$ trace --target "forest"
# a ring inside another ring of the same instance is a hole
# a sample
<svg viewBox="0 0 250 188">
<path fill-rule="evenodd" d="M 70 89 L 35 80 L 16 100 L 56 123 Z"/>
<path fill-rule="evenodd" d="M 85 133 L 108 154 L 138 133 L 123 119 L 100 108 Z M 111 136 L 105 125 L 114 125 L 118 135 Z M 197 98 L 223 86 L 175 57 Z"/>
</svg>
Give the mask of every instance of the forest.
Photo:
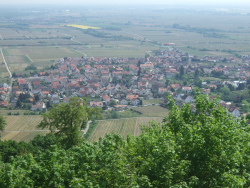
<svg viewBox="0 0 250 188">
<path fill-rule="evenodd" d="M 86 142 L 81 135 L 81 129 L 88 120 L 97 118 L 99 114 L 98 109 L 88 107 L 81 98 L 73 98 L 69 104 L 64 103 L 59 105 L 43 115 L 43 120 L 38 126 L 52 130 L 45 136 L 37 136 L 28 143 L 11 141 L 0 141 L 1 156 L 0 175 L 0 187 L 110 187 L 200 187 L 250 187 L 250 176 L 249 139 L 250 127 L 248 123 L 248 117 L 240 119 L 232 117 L 224 107 L 219 104 L 219 99 L 210 100 L 208 96 L 197 93 L 195 105 L 186 104 L 181 107 L 177 106 L 172 98 L 168 97 L 169 116 L 164 119 L 162 123 L 153 122 L 142 127 L 143 133 L 139 136 L 128 136 L 124 139 L 120 135 L 110 134 L 94 143 Z M 1 125 L 4 125 L 4 119 L 1 119 Z"/>
</svg>

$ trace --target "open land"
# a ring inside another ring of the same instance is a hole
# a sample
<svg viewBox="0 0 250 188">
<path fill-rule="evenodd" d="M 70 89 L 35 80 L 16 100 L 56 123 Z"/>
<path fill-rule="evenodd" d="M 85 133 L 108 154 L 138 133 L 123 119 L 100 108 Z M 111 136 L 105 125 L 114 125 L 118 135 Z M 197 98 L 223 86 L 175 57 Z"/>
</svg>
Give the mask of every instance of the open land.
<svg viewBox="0 0 250 188">
<path fill-rule="evenodd" d="M 249 28 L 247 12 L 240 11 L 228 12 L 204 7 L 199 9 L 187 7 L 186 8 L 150 7 L 138 7 L 134 8 L 128 7 L 112 7 L 104 9 L 100 7 L 95 7 L 87 8 L 85 6 L 83 10 L 75 9 L 66 12 L 62 10 L 56 14 L 51 14 L 45 11 L 44 14 L 49 20 L 43 19 L 30 11 L 28 19 L 26 14 L 19 13 L 19 19 L 11 18 L 8 19 L 4 18 L 0 19 L 0 47 L 4 49 L 4 54 L 11 71 L 17 71 L 23 69 L 31 64 L 37 65 L 40 69 L 52 63 L 51 61 L 64 57 L 79 57 L 83 55 L 90 57 L 143 57 L 145 53 L 154 50 L 165 48 L 163 43 L 174 43 L 174 46 L 190 54 L 198 55 L 219 56 L 226 57 L 234 55 L 234 53 L 246 54 L 250 52 Z M 6 76 L 4 66 L 0 66 L 0 72 L 2 77 Z M 98 32 L 86 32 L 86 30 L 95 30 Z"/>
<path fill-rule="evenodd" d="M 121 135 L 124 137 L 125 137 L 128 135 L 133 135 L 137 136 L 137 135 L 141 134 L 141 125 L 149 125 L 147 124 L 151 121 L 162 122 L 163 118 L 161 117 L 135 117 L 137 118 L 117 119 L 113 120 L 97 121 L 97 125 L 93 131 L 93 132 L 89 138 L 87 139 L 91 142 L 98 141 L 100 137 L 101 138 L 105 137 L 106 134 L 110 134 L 113 133 Z"/>
<path fill-rule="evenodd" d="M 168 115 L 168 110 L 165 108 L 158 106 L 149 106 L 145 107 L 139 107 L 132 109 L 137 112 L 138 112 L 144 116 L 151 117 L 159 116 L 160 117 L 164 117 Z"/>
<path fill-rule="evenodd" d="M 41 120 L 41 116 L 33 115 L 16 115 L 18 116 L 13 115 L 11 116 L 5 116 L 6 118 L 7 125 L 5 129 L 6 130 L 1 133 L 1 139 L 4 140 L 27 141 L 25 142 L 27 142 L 32 139 L 37 135 L 40 134 L 40 135 L 44 135 L 50 131 L 46 130 L 40 130 L 36 127 L 39 123 Z"/>
</svg>

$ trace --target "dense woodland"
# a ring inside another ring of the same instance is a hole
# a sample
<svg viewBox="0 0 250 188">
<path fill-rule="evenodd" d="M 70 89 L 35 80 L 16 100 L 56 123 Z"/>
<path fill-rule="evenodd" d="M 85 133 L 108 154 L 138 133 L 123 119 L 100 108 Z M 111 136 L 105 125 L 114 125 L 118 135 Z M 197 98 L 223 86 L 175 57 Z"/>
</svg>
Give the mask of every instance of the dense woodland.
<svg viewBox="0 0 250 188">
<path fill-rule="evenodd" d="M 197 93 L 195 107 L 188 104 L 178 108 L 173 99 L 168 98 L 170 111 L 169 116 L 161 123 L 152 122 L 149 126 L 142 126 L 143 132 L 139 137 L 131 136 L 124 138 L 118 135 L 111 134 L 95 143 L 86 142 L 81 135 L 81 130 L 88 120 L 97 118 L 99 111 L 84 105 L 84 101 L 78 98 L 73 98 L 69 104 L 61 104 L 43 115 L 43 119 L 39 126 L 43 128 L 49 128 L 52 132 L 45 136 L 37 136 L 28 143 L 11 141 L 0 141 L 1 156 L 0 175 L 0 187 L 110 187 L 209 187 L 250 187 L 250 181 L 250 148 L 249 139 L 250 127 L 245 119 L 237 119 L 231 116 L 225 108 L 219 105 L 219 100 L 210 101 L 208 96 Z M 4 119 L 2 119 L 2 125 L 4 125 Z"/>
</svg>

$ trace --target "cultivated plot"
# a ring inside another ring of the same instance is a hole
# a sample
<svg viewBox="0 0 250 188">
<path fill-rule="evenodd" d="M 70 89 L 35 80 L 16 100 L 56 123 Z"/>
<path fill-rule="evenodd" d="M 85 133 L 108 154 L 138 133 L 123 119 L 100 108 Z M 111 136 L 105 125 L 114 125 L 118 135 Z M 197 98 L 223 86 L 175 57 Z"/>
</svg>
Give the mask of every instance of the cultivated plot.
<svg viewBox="0 0 250 188">
<path fill-rule="evenodd" d="M 46 130 L 41 130 L 36 127 L 40 122 L 42 119 L 42 117 L 40 116 L 32 115 L 34 116 L 28 115 L 22 115 L 16 116 L 12 115 L 14 116 L 5 116 L 6 118 L 7 125 L 5 129 L 1 134 L 2 141 L 3 140 L 7 140 L 24 141 L 28 141 L 35 137 L 35 136 L 39 134 L 44 135 L 50 131 Z"/>
<path fill-rule="evenodd" d="M 144 116 L 159 117 L 166 117 L 168 114 L 168 110 L 165 108 L 158 106 L 148 106 L 144 107 L 140 107 L 132 108 L 134 111 L 138 112 Z"/>
<path fill-rule="evenodd" d="M 125 137 L 128 135 L 133 135 L 137 136 L 141 134 L 141 125 L 148 125 L 149 122 L 152 121 L 162 122 L 163 118 L 161 117 L 136 117 L 138 118 L 133 118 L 117 119 L 113 120 L 97 121 L 98 125 L 95 128 L 93 132 L 90 136 L 88 140 L 91 142 L 98 141 L 100 137 L 101 138 L 105 137 L 106 134 L 114 133 L 122 136 Z"/>
</svg>

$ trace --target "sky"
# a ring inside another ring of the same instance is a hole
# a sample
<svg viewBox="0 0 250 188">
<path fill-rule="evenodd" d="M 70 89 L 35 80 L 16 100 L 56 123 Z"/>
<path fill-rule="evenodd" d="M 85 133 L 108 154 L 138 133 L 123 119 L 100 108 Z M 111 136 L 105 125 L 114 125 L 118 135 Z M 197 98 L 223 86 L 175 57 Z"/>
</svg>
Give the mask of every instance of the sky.
<svg viewBox="0 0 250 188">
<path fill-rule="evenodd" d="M 243 4 L 249 5 L 250 1 L 248 0 L 0 0 L 0 5 L 3 4 L 15 5 L 16 4 L 84 4 L 112 4 L 112 5 L 119 4 L 202 4 L 218 4 L 223 5 L 234 4 L 238 4 L 245 5 Z"/>
</svg>

